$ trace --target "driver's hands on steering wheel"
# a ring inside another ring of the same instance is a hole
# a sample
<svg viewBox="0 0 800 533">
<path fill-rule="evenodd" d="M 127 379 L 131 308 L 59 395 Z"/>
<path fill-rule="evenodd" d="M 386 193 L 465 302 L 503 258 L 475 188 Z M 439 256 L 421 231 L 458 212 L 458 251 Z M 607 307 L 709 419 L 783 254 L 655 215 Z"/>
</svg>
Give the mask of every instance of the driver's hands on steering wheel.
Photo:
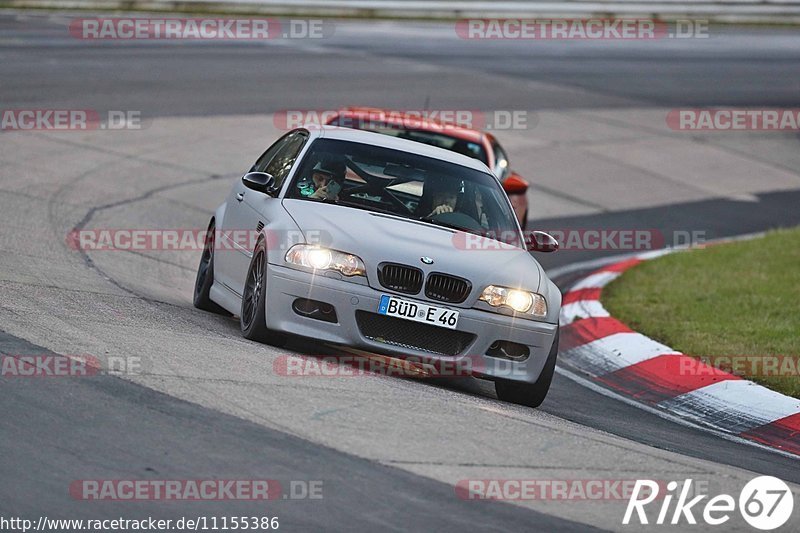
<svg viewBox="0 0 800 533">
<path fill-rule="evenodd" d="M 434 210 L 433 210 L 429 216 L 436 216 L 445 213 L 451 213 L 454 211 L 452 206 L 445 204 L 437 206 Z"/>
</svg>

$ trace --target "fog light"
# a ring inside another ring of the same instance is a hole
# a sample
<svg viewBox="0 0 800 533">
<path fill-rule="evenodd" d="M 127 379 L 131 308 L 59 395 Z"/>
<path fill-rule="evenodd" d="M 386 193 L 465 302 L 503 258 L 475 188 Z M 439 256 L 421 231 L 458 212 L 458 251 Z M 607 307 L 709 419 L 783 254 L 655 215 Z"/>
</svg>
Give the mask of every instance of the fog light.
<svg viewBox="0 0 800 533">
<path fill-rule="evenodd" d="M 512 360 L 517 362 L 526 360 L 530 354 L 529 346 L 509 341 L 495 341 L 486 352 L 488 356 Z"/>
<path fill-rule="evenodd" d="M 337 323 L 338 319 L 334 307 L 328 303 L 304 298 L 298 298 L 293 301 L 292 307 L 295 313 L 304 317 L 331 323 Z"/>
</svg>

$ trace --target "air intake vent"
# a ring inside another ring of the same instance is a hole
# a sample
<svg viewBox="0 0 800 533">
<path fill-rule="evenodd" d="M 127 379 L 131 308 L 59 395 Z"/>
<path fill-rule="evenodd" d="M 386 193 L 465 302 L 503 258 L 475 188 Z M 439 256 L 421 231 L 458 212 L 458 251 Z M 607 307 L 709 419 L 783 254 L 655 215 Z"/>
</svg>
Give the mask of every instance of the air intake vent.
<svg viewBox="0 0 800 533">
<path fill-rule="evenodd" d="M 425 295 L 432 300 L 451 303 L 461 303 L 466 299 L 470 292 L 471 288 L 471 283 L 464 279 L 440 273 L 433 273 L 429 275 L 425 288 Z"/>
<path fill-rule="evenodd" d="M 261 221 L 259 221 L 256 228 L 257 232 L 260 232 L 264 227 L 264 223 Z"/>
<path fill-rule="evenodd" d="M 415 294 L 419 293 L 422 287 L 424 275 L 421 270 L 413 267 L 399 264 L 389 263 L 382 263 L 378 269 L 378 276 L 380 284 L 386 288 L 398 292 L 409 294 Z"/>
<path fill-rule="evenodd" d="M 468 349 L 475 339 L 475 335 L 467 332 L 448 329 L 398 318 L 357 310 L 355 315 L 358 327 L 362 335 L 370 340 L 407 350 L 413 350 L 451 356 L 459 355 Z"/>
</svg>

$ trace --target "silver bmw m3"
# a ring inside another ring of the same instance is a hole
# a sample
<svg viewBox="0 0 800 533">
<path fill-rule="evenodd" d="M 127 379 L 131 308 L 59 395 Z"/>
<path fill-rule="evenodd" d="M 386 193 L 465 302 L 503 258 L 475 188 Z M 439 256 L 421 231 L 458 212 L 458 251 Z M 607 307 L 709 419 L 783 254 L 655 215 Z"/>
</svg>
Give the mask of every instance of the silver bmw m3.
<svg viewBox="0 0 800 533">
<path fill-rule="evenodd" d="M 346 128 L 320 127 L 293 130 L 272 144 L 237 183 L 211 219 L 195 285 L 194 305 L 200 309 L 239 316 L 244 337 L 277 345 L 290 334 L 394 357 L 436 362 L 468 361 L 471 376 L 494 381 L 498 398 L 537 407 L 547 395 L 556 362 L 561 293 L 529 251 L 554 251 L 558 245 L 548 234 L 536 232 L 526 239 L 498 179 L 479 161 L 458 153 L 399 138 Z"/>
</svg>

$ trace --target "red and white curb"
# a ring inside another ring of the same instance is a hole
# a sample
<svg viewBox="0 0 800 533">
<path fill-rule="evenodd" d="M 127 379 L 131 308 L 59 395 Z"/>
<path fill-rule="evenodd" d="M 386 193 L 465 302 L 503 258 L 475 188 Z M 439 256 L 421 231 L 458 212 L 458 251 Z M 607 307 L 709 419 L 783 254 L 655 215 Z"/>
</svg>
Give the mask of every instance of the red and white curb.
<svg viewBox="0 0 800 533">
<path fill-rule="evenodd" d="M 737 376 L 709 366 L 632 330 L 609 314 L 599 301 L 602 289 L 626 270 L 646 260 L 661 256 L 675 250 L 662 250 L 638 255 L 603 267 L 577 282 L 563 297 L 560 317 L 561 333 L 559 362 L 618 393 L 689 422 L 800 456 L 800 400 L 779 393 Z"/>
</svg>

